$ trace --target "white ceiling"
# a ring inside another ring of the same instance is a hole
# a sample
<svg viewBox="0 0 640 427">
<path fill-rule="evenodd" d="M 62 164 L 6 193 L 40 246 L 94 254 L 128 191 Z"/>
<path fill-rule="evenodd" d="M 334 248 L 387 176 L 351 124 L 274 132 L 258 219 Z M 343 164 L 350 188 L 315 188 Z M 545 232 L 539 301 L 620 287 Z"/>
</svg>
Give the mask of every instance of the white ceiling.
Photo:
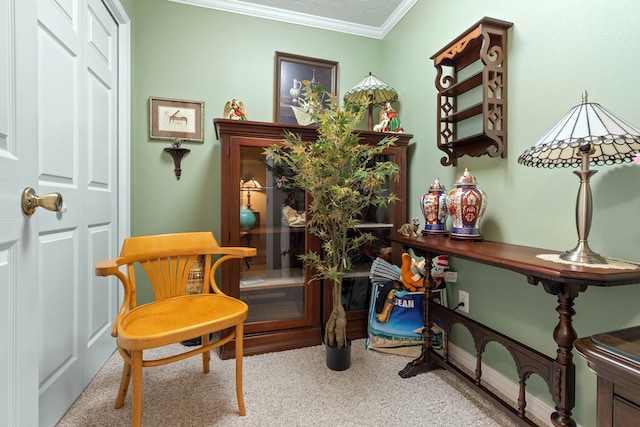
<svg viewBox="0 0 640 427">
<path fill-rule="evenodd" d="M 246 15 L 346 33 L 373 38 L 382 39 L 418 0 L 170 0 L 170 1 Z"/>
</svg>

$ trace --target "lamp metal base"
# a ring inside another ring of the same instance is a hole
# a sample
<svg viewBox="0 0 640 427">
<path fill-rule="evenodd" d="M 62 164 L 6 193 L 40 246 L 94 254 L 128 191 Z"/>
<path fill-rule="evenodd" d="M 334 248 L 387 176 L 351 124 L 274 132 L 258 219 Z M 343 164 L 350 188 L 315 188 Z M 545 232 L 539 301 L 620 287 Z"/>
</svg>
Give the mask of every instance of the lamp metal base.
<svg viewBox="0 0 640 427">
<path fill-rule="evenodd" d="M 590 264 L 607 264 L 607 260 L 605 258 L 591 250 L 586 242 L 580 242 L 573 250 L 564 252 L 565 253 L 560 254 L 559 258 L 566 261 L 583 263 Z"/>
<path fill-rule="evenodd" d="M 560 255 L 560 259 L 567 261 L 591 264 L 607 264 L 606 259 L 591 250 L 588 244 L 588 237 L 591 226 L 592 218 L 592 196 L 590 186 L 590 177 L 598 171 L 589 169 L 589 156 L 594 147 L 589 143 L 579 147 L 582 167 L 580 171 L 573 171 L 580 179 L 580 185 L 576 205 L 576 226 L 578 234 L 578 243 L 575 248 Z"/>
</svg>

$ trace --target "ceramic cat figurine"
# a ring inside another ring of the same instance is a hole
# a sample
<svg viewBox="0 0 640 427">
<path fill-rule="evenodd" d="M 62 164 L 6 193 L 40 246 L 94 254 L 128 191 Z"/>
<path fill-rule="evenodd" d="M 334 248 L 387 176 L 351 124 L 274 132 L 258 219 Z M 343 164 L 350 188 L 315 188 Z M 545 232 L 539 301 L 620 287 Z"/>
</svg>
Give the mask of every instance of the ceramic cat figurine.
<svg viewBox="0 0 640 427">
<path fill-rule="evenodd" d="M 418 236 L 417 231 L 420 225 L 419 221 L 417 217 L 413 217 L 411 223 L 406 223 L 401 226 L 398 230 L 398 234 L 399 233 L 406 237 L 416 237 Z"/>
</svg>

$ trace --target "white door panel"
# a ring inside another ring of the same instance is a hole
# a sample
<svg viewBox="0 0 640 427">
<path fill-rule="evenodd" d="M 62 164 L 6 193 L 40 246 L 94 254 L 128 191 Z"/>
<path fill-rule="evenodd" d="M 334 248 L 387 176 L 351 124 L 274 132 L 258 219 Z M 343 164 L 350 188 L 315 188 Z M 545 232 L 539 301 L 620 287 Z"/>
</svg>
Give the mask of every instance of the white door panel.
<svg viewBox="0 0 640 427">
<path fill-rule="evenodd" d="M 40 280 L 39 299 L 39 311 L 41 315 L 41 329 L 42 337 L 41 341 L 40 368 L 41 387 L 46 387 L 59 375 L 61 369 L 66 369 L 77 361 L 77 345 L 72 335 L 65 332 L 77 330 L 77 273 L 78 265 L 74 261 L 76 253 L 74 231 L 51 234 L 45 234 L 39 238 L 39 253 L 41 262 L 39 273 L 41 277 L 49 277 L 49 280 Z"/>
<path fill-rule="evenodd" d="M 0 348 L 0 426 L 33 426 L 38 424 L 38 414 L 33 405 L 38 397 L 38 342 L 39 324 L 37 300 L 38 283 L 37 244 L 38 218 L 25 218 L 20 207 L 21 193 L 25 186 L 37 186 L 37 114 L 37 98 L 35 89 L 36 73 L 36 0 L 0 0 L 0 301 L 0 338 L 3 344 Z"/>
<path fill-rule="evenodd" d="M 84 381 L 87 385 L 114 349 L 114 340 L 111 336 L 111 326 L 118 308 L 117 292 L 118 285 L 95 276 L 93 266 L 100 260 L 115 256 L 118 252 L 117 218 L 118 214 L 117 148 L 118 144 L 118 50 L 117 24 L 99 0 L 88 0 L 85 17 L 87 35 L 85 79 L 87 83 L 86 105 L 87 115 L 87 155 L 85 165 L 86 176 L 84 196 L 84 207 L 86 231 L 87 276 L 81 280 L 86 288 L 84 304 L 86 324 L 83 332 L 86 351 L 84 370 Z"/>
<path fill-rule="evenodd" d="M 17 416 L 16 409 L 20 400 L 24 395 L 25 387 L 21 387 L 21 377 L 18 372 L 18 354 L 17 331 L 18 314 L 16 310 L 18 306 L 17 282 L 18 278 L 17 269 L 18 260 L 17 251 L 17 241 L 2 241 L 0 245 L 0 308 L 1 316 L 0 338 L 1 342 L 9 344 L 0 347 L 0 425 L 17 425 L 15 421 Z M 0 241 L 8 234 L 0 232 Z"/>
<path fill-rule="evenodd" d="M 84 384 L 88 384 L 102 366 L 107 357 L 114 352 L 114 339 L 110 335 L 114 317 L 117 311 L 116 302 L 117 298 L 116 294 L 117 284 L 109 283 L 104 277 L 97 277 L 92 270 L 86 272 L 86 277 L 81 281 L 87 285 L 87 292 L 85 305 L 87 309 L 86 315 L 85 334 L 86 355 L 84 369 Z M 114 230 L 112 224 L 91 227 L 88 234 L 88 242 L 87 246 L 89 262 L 92 266 L 97 262 L 114 256 L 117 250 L 113 243 Z"/>
<path fill-rule="evenodd" d="M 60 8 L 49 0 L 40 0 L 43 6 L 39 13 L 40 27 L 38 52 L 42 62 L 50 65 L 39 68 L 40 144 L 41 155 L 39 185 L 42 190 L 64 192 L 65 202 L 62 213 L 43 220 L 40 227 L 41 241 L 46 241 L 54 250 L 40 252 L 41 264 L 57 274 L 56 287 L 49 292 L 59 294 L 59 304 L 53 304 L 47 299 L 42 301 L 43 331 L 41 361 L 48 369 L 43 371 L 40 380 L 40 425 L 47 426 L 56 422 L 115 349 L 110 331 L 117 304 L 117 288 L 95 278 L 92 265 L 100 259 L 112 256 L 117 245 L 117 56 L 117 25 L 100 1 L 82 0 L 68 1 Z M 75 266 L 71 274 L 55 269 L 59 253 L 73 253 Z M 54 344 L 45 334 L 57 331 Z M 52 347 L 57 350 L 52 361 L 48 361 Z"/>
<path fill-rule="evenodd" d="M 39 4 L 38 51 L 38 101 L 39 157 L 38 186 L 41 192 L 60 192 L 65 200 L 62 212 L 40 218 L 39 239 L 39 312 L 41 317 L 39 358 L 40 372 L 39 425 L 44 426 L 54 425 L 68 406 L 67 400 L 76 398 L 84 387 L 82 379 L 84 354 L 81 342 L 81 320 L 85 311 L 82 302 L 86 293 L 80 282 L 80 272 L 87 269 L 86 251 L 82 246 L 84 236 L 82 190 L 79 186 L 83 172 L 81 160 L 87 155 L 83 144 L 84 128 L 82 96 L 86 89 L 80 76 L 83 63 L 82 42 L 82 23 L 77 16 L 78 1 L 59 4 L 41 0 Z"/>
<path fill-rule="evenodd" d="M 40 276 L 39 301 L 41 319 L 40 332 L 40 425 L 53 425 L 59 419 L 58 415 L 70 396 L 79 395 L 84 387 L 82 383 L 82 353 L 77 339 L 79 326 L 78 303 L 78 257 L 77 232 L 73 230 L 60 230 L 53 233 L 42 233 L 39 239 Z"/>
<path fill-rule="evenodd" d="M 121 53 L 128 52 L 128 46 L 120 43 L 118 22 L 127 24 L 124 38 L 129 42 L 128 19 L 117 0 L 0 0 L 0 342 L 7 344 L 0 346 L 0 426 L 54 426 L 116 347 L 110 331 L 117 308 L 117 286 L 95 276 L 92 265 L 99 260 L 117 255 L 118 241 L 128 233 L 128 226 L 120 227 L 119 221 L 128 217 L 128 207 L 119 205 L 118 191 L 128 186 L 128 173 L 123 183 L 119 182 L 118 160 L 127 159 L 119 150 L 119 143 L 128 151 L 128 128 L 128 91 L 119 86 L 118 73 L 123 73 L 124 85 L 128 85 L 128 58 Z M 64 199 L 63 211 L 54 213 L 38 207 L 32 217 L 22 214 L 20 199 L 24 187 L 33 187 L 38 195 L 59 191 Z M 119 57 L 126 58 L 126 68 L 119 68 Z M 125 116 L 118 116 L 124 105 Z"/>
</svg>

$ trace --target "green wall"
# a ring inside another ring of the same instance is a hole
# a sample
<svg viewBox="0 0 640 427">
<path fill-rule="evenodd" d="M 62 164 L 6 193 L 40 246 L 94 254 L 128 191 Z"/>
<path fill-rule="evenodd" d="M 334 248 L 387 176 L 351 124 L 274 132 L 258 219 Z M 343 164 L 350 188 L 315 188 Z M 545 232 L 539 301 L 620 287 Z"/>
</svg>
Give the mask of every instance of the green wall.
<svg viewBox="0 0 640 427">
<path fill-rule="evenodd" d="M 640 36 L 634 24 L 640 17 L 640 9 L 630 0 L 619 0 L 607 3 L 591 0 L 537 1 L 534 6 L 523 7 L 520 2 L 459 0 L 444 10 L 437 1 L 419 1 L 384 42 L 384 49 L 395 54 L 402 66 L 389 73 L 388 80 L 396 85 L 402 100 L 401 116 L 406 130 L 415 134 L 416 148 L 410 166 L 410 215 L 420 214 L 417 201 L 437 175 L 449 188 L 467 166 L 478 179 L 480 185 L 488 194 L 489 206 L 481 227 L 486 239 L 556 250 L 571 250 L 577 242 L 574 211 L 579 181 L 570 169 L 537 169 L 518 165 L 517 158 L 551 128 L 569 109 L 580 102 L 582 92 L 587 89 L 590 101 L 599 103 L 635 125 L 640 127 L 640 106 L 637 101 L 640 78 L 636 70 L 640 65 L 640 57 L 629 48 L 640 42 Z M 434 149 L 436 130 L 435 73 L 430 56 L 484 15 L 513 22 L 509 43 L 508 155 L 507 159 L 459 158 L 458 169 L 439 166 L 440 154 Z M 458 283 L 448 286 L 449 301 L 456 302 L 459 288 L 470 293 L 470 317 L 511 336 L 522 337 L 536 349 L 552 356 L 556 349 L 551 333 L 557 322 L 555 297 L 545 293 L 541 286 L 530 286 L 521 275 L 453 259 L 453 269 L 458 271 Z M 594 216 L 589 240 L 592 248 L 607 257 L 640 262 L 640 229 L 634 225 L 640 209 L 640 167 L 630 164 L 601 167 L 591 181 L 594 203 Z M 589 288 L 575 300 L 574 326 L 579 336 L 640 324 L 638 305 L 640 285 L 617 288 Z M 573 359 L 577 367 L 577 395 L 574 416 L 582 426 L 595 426 L 596 377 L 576 353 Z M 483 361 L 507 374 L 515 372 L 507 353 L 491 347 Z M 550 403 L 541 381 L 534 380 L 534 390 L 540 390 L 540 397 Z M 461 345 L 471 351 L 464 330 L 456 330 Z"/>
<path fill-rule="evenodd" d="M 210 229 L 219 235 L 220 149 L 212 123 L 213 119 L 222 116 L 225 103 L 235 97 L 244 102 L 250 120 L 273 121 L 274 51 L 280 51 L 339 61 L 339 89 L 349 88 L 363 78 L 378 57 L 382 44 L 378 41 L 217 11 L 159 0 L 136 0 L 135 6 L 137 19 L 134 25 L 134 95 L 133 102 L 134 125 L 132 141 L 132 235 L 152 233 Z M 173 161 L 163 150 L 169 142 L 148 139 L 148 100 L 150 96 L 205 101 L 205 143 L 185 143 L 192 151 L 182 160 L 182 178 L 177 182 L 173 172 Z"/>
<path fill-rule="evenodd" d="M 132 211 L 131 230 L 133 235 L 209 229 L 219 235 L 220 149 L 212 124 L 228 100 L 236 97 L 244 102 L 251 120 L 273 121 L 274 51 L 279 51 L 339 61 L 339 92 L 343 94 L 371 71 L 397 89 L 401 97 L 397 107 L 406 131 L 415 135 L 410 152 L 408 215 L 421 217 L 418 202 L 436 176 L 449 188 L 467 166 L 488 194 L 489 206 L 481 230 L 486 239 L 557 250 L 573 249 L 577 240 L 574 211 L 579 179 L 568 169 L 555 170 L 530 168 L 519 165 L 516 158 L 552 127 L 569 109 L 580 102 L 583 90 L 589 91 L 589 98 L 640 127 L 640 104 L 638 100 L 640 57 L 634 49 L 640 42 L 636 24 L 640 18 L 640 9 L 630 0 L 603 1 L 593 0 L 538 0 L 533 7 L 507 0 L 487 2 L 460 0 L 446 4 L 435 0 L 420 0 L 383 41 L 156 0 L 122 1 L 132 19 L 133 58 L 131 178 Z M 436 147 L 436 110 L 435 71 L 430 56 L 485 15 L 515 23 L 509 38 L 508 158 L 500 159 L 462 157 L 457 168 L 440 166 L 441 153 Z M 521 338 L 538 350 L 553 356 L 556 347 L 550 334 L 557 321 L 555 297 L 527 283 L 524 276 L 453 259 L 452 268 L 458 271 L 458 282 L 449 286 L 449 301 L 455 302 L 458 288 L 470 292 L 470 316 L 506 334 Z M 640 229 L 635 222 L 640 210 L 640 167 L 629 164 L 601 167 L 591 182 L 594 199 L 594 215 L 590 237 L 590 247 L 608 257 L 640 262 Z M 148 138 L 148 100 L 150 96 L 205 101 L 205 142 L 184 144 L 192 152 L 183 159 L 181 181 L 174 179 L 172 159 L 161 150 L 170 144 Z M 576 299 L 574 326 L 579 336 L 640 324 L 638 305 L 640 285 L 608 289 L 590 288 Z M 589 371 L 581 357 L 576 354 L 577 382 L 576 420 L 583 426 L 595 425 L 595 375 Z M 490 348 L 488 364 L 508 374 L 508 354 Z M 463 330 L 458 345 L 466 346 Z M 540 396 L 549 403 L 545 389 Z"/>
</svg>

